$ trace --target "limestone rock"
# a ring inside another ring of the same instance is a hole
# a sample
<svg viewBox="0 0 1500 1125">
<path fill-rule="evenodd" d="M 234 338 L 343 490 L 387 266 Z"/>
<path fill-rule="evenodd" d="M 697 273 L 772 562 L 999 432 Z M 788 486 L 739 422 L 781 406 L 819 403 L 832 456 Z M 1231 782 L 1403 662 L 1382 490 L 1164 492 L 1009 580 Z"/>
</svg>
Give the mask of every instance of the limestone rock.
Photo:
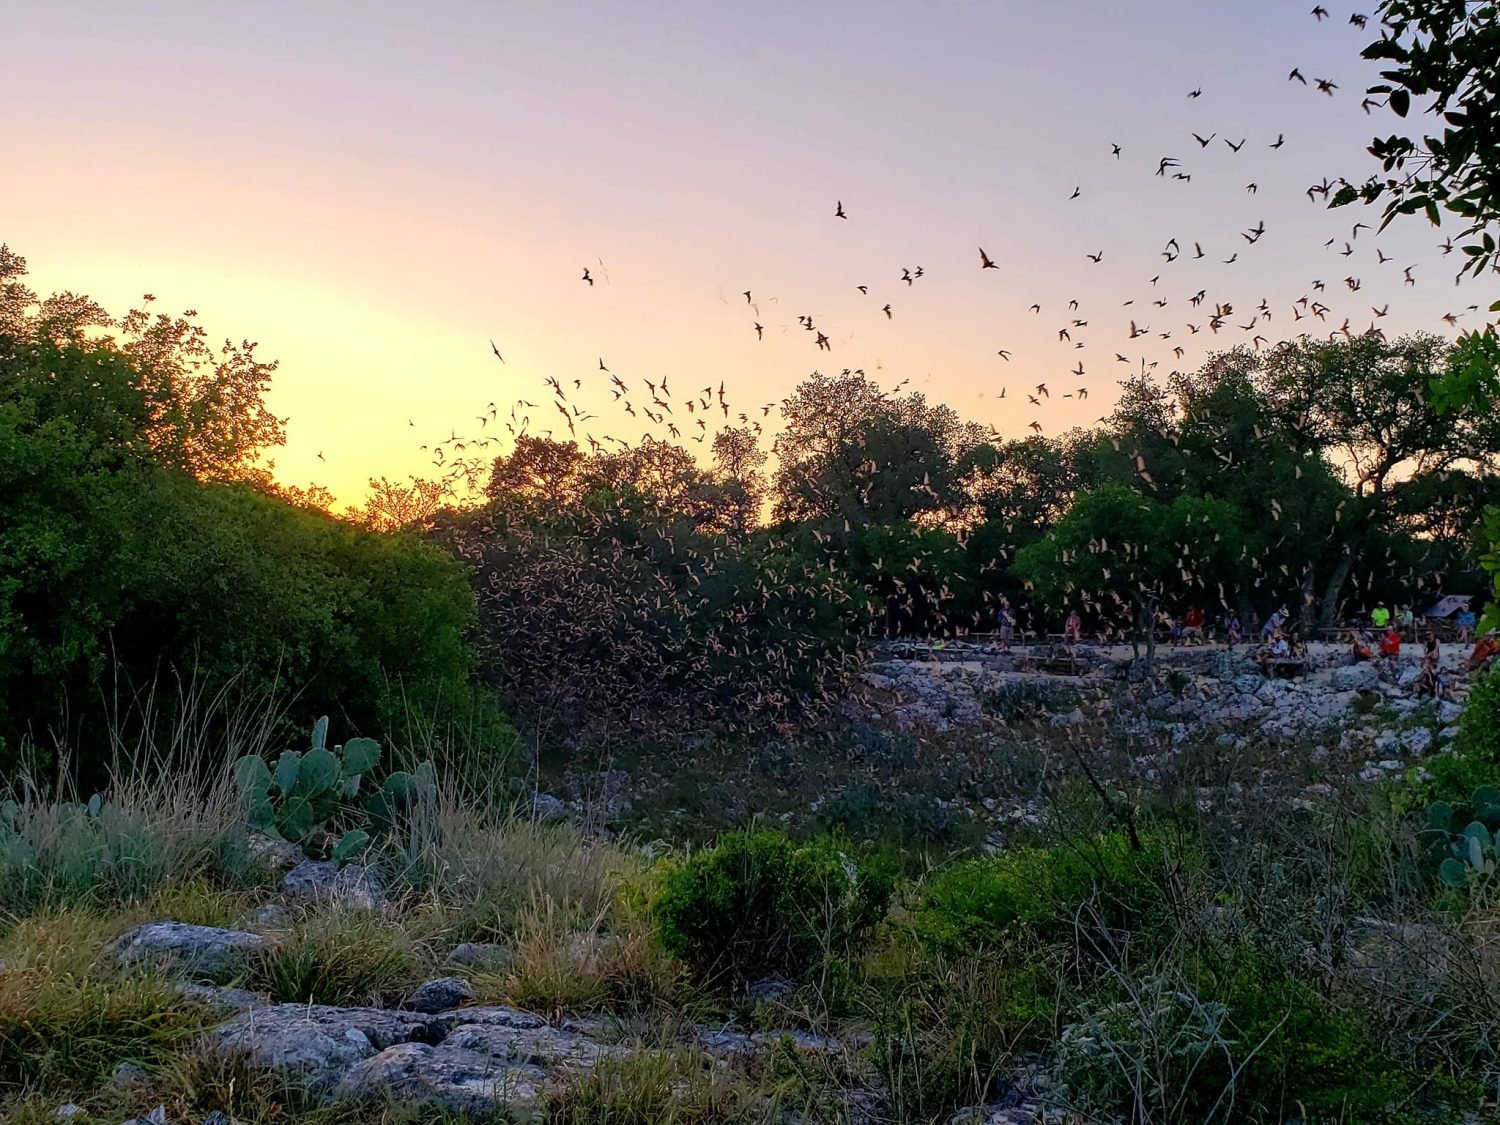
<svg viewBox="0 0 1500 1125">
<path fill-rule="evenodd" d="M 261 867 L 277 872 L 289 870 L 305 859 L 302 849 L 292 843 L 253 831 L 248 837 L 246 846 L 249 857 Z"/>
<path fill-rule="evenodd" d="M 223 1055 L 242 1055 L 252 1064 L 299 1080 L 315 1090 L 334 1085 L 345 1070 L 382 1050 L 401 1043 L 429 1042 L 439 1037 L 424 1016 L 412 1013 L 364 1008 L 345 1009 L 318 1005 L 281 1004 L 254 1008 L 218 1027 L 213 1034 L 215 1048 Z"/>
<path fill-rule="evenodd" d="M 1334 669 L 1330 677 L 1330 685 L 1337 691 L 1353 691 L 1374 689 L 1379 681 L 1378 674 L 1372 664 L 1364 662 Z"/>
<path fill-rule="evenodd" d="M 200 1003 L 222 1015 L 232 1015 L 271 1002 L 267 996 L 239 988 L 219 987 L 188 982 L 178 984 L 178 991 L 184 998 Z"/>
<path fill-rule="evenodd" d="M 602 1057 L 626 1054 L 623 1048 L 596 1042 L 580 1034 L 543 1025 L 539 1028 L 508 1027 L 495 1024 L 461 1024 L 453 1029 L 443 1041 L 444 1045 L 466 1049 L 505 1062 L 534 1065 L 578 1072 L 593 1068 Z"/>
<path fill-rule="evenodd" d="M 404 1005 L 407 1009 L 417 1012 L 434 1014 L 457 1008 L 473 999 L 473 989 L 467 982 L 451 976 L 427 981 L 415 989 Z"/>
<path fill-rule="evenodd" d="M 1408 730 L 1402 734 L 1400 741 L 1402 748 L 1410 754 L 1420 756 L 1427 753 L 1433 745 L 1433 734 L 1431 729 L 1419 727 Z"/>
<path fill-rule="evenodd" d="M 281 889 L 288 900 L 332 904 L 355 909 L 377 910 L 386 904 L 385 894 L 372 872 L 364 865 L 352 864 L 341 868 L 334 862 L 306 860 L 294 867 L 282 880 Z"/>
<path fill-rule="evenodd" d="M 789 981 L 779 978 L 767 978 L 751 983 L 747 988 L 747 994 L 750 1000 L 757 1002 L 769 1002 L 783 999 L 795 992 L 795 986 Z"/>
<path fill-rule="evenodd" d="M 142 923 L 113 942 L 112 953 L 122 964 L 148 964 L 176 970 L 196 977 L 217 979 L 229 976 L 243 969 L 251 955 L 267 948 L 272 944 L 265 936 L 253 933 L 167 921 Z"/>
<path fill-rule="evenodd" d="M 446 1043 L 436 1046 L 419 1043 L 402 1043 L 388 1048 L 352 1066 L 338 1083 L 338 1091 L 343 1097 L 393 1099 L 406 1102 L 436 1105 L 462 1112 L 483 1112 L 501 1106 L 528 1107 L 538 1102 L 548 1075 L 539 1067 L 526 1065 L 510 1066 L 484 1054 Z"/>
</svg>

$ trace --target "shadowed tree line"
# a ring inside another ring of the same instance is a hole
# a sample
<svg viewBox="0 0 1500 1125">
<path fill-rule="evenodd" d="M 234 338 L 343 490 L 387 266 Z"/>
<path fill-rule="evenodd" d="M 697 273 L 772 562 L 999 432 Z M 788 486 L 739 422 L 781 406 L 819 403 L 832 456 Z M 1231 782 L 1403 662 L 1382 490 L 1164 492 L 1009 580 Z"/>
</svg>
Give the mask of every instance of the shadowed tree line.
<svg viewBox="0 0 1500 1125">
<path fill-rule="evenodd" d="M 1115 409 L 1093 429 L 1009 439 L 914 391 L 883 389 L 859 372 L 811 375 L 783 401 L 774 443 L 756 425 L 720 429 L 702 457 L 657 437 L 589 446 L 523 434 L 502 457 L 472 461 L 462 477 L 481 487 L 458 497 L 451 482 L 374 480 L 364 507 L 335 519 L 322 495 L 277 487 L 264 460 L 283 435 L 263 396 L 273 370 L 248 343 L 212 348 L 192 320 L 134 312 L 119 320 L 72 293 L 41 299 L 23 285 L 24 262 L 6 250 L 0 300 L 0 482 L 0 666 L 7 750 L 78 742 L 92 712 L 138 706 L 158 681 L 198 678 L 214 692 L 290 690 L 320 708 L 333 695 L 356 730 L 399 727 L 403 714 L 495 697 L 537 731 L 570 736 L 684 737 L 805 722 L 828 713 L 870 642 L 882 636 L 952 636 L 991 631 L 1012 611 L 1023 629 L 1054 632 L 1071 609 L 1100 634 L 1148 634 L 1157 614 L 1195 607 L 1252 618 L 1285 604 L 1307 629 L 1384 602 L 1419 605 L 1438 592 L 1481 592 L 1482 512 L 1499 501 L 1500 422 L 1479 397 L 1434 405 L 1429 394 L 1472 358 L 1437 337 L 1370 335 L 1216 354 L 1195 372 L 1125 380 Z"/>
</svg>

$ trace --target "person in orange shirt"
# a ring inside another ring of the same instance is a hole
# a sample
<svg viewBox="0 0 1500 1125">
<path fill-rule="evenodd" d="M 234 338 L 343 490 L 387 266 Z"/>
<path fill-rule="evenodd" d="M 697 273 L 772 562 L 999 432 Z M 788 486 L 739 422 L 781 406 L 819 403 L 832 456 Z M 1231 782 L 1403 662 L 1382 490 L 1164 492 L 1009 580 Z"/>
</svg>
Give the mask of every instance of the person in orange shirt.
<svg viewBox="0 0 1500 1125">
<path fill-rule="evenodd" d="M 1381 672 L 1387 672 L 1394 677 L 1397 673 L 1401 646 L 1401 638 L 1397 625 L 1392 621 L 1381 636 L 1379 644 L 1383 667 Z"/>
<path fill-rule="evenodd" d="M 1491 632 L 1477 641 L 1466 666 L 1466 671 L 1471 675 L 1481 670 L 1490 661 L 1500 654 L 1500 642 L 1495 633 Z"/>
</svg>

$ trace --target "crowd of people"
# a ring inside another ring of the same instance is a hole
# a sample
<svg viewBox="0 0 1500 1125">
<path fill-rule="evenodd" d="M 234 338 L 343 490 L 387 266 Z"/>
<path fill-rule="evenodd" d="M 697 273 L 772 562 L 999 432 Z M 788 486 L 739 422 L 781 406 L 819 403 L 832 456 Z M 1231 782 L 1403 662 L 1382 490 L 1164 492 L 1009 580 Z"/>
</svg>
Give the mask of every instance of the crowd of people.
<svg viewBox="0 0 1500 1125">
<path fill-rule="evenodd" d="M 1454 675 L 1442 667 L 1440 641 L 1435 622 L 1418 618 L 1411 605 L 1398 605 L 1394 611 L 1381 601 L 1369 611 L 1368 623 L 1350 626 L 1350 654 L 1356 663 L 1372 662 L 1383 679 L 1397 680 L 1400 676 L 1402 644 L 1422 644 L 1421 664 L 1415 684 L 1418 694 L 1450 699 L 1457 683 Z M 1251 622 L 1250 634 L 1259 638 L 1252 657 L 1268 676 L 1284 669 L 1294 673 L 1306 664 L 1307 652 L 1304 636 L 1291 626 L 1289 609 L 1282 604 L 1262 622 Z M 1222 642 L 1232 650 L 1245 641 L 1246 631 L 1234 610 L 1223 613 L 1212 625 L 1204 608 L 1192 605 L 1179 615 L 1163 612 L 1158 615 L 1157 625 L 1175 647 Z M 1464 604 L 1453 617 L 1452 637 L 1455 643 L 1474 646 L 1462 668 L 1466 676 L 1472 677 L 1491 667 L 1500 667 L 1500 637 L 1494 629 L 1476 638 L 1478 616 L 1472 605 Z M 1070 648 L 1083 641 L 1083 620 L 1075 609 L 1067 617 L 1063 633 L 1064 644 Z M 1003 642 L 1008 649 L 1015 622 L 1012 610 L 1009 629 L 1002 629 Z"/>
</svg>

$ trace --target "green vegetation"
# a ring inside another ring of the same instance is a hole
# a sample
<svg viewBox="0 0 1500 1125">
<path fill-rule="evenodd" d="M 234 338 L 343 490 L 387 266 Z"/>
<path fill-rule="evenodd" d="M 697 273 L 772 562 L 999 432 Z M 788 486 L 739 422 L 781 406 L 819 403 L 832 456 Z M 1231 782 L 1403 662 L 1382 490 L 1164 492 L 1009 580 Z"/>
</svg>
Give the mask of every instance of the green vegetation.
<svg viewBox="0 0 1500 1125">
<path fill-rule="evenodd" d="M 1165 763 L 1106 713 L 1054 727 L 1046 689 L 1022 684 L 983 699 L 992 728 L 891 734 L 850 718 L 849 680 L 877 635 L 950 637 L 999 624 L 1004 606 L 1039 633 L 1076 608 L 1089 628 L 1153 643 L 1157 613 L 1191 605 L 1247 617 L 1295 603 L 1305 628 L 1423 589 L 1478 593 L 1495 580 L 1500 422 L 1482 394 L 1456 391 L 1486 359 L 1482 344 L 1370 337 L 1225 352 L 1165 385 L 1134 379 L 1098 430 L 1007 441 L 915 393 L 887 393 L 858 372 L 812 377 L 786 400 L 774 472 L 753 426 L 720 429 L 709 462 L 661 441 L 614 449 L 526 436 L 488 465 L 484 495 L 463 503 L 441 484 L 380 482 L 366 511 L 340 519 L 272 483 L 263 464 L 282 435 L 262 396 L 272 370 L 246 347 L 213 351 L 191 321 L 133 312 L 116 322 L 86 299 L 31 295 L 20 258 L 0 248 L 0 1038 L 0 1116 L 41 1121 L 64 1098 L 118 1119 L 151 1096 L 183 1116 L 221 1110 L 245 1121 L 451 1120 L 449 1111 L 322 1102 L 203 1046 L 219 1017 L 169 973 L 111 956 L 112 941 L 141 920 L 241 927 L 273 909 L 272 940 L 222 976 L 287 1004 L 393 1005 L 440 973 L 461 976 L 477 1003 L 514 1005 L 622 1046 L 542 1093 L 541 1116 L 555 1122 L 845 1122 L 858 1104 L 879 1120 L 915 1125 L 1005 1097 L 1031 1071 L 1056 1103 L 1093 1119 L 1192 1123 L 1437 1122 L 1486 1111 L 1500 1057 L 1492 942 L 1500 807 L 1500 680 L 1475 682 L 1456 747 L 1426 759 L 1425 774 L 1363 787 L 1328 778 L 1311 801 L 1285 748 L 1188 746 Z M 662 784 L 618 816 L 640 847 L 518 815 L 510 713 L 570 785 L 644 761 Z M 365 864 L 387 898 L 378 909 L 275 899 L 277 843 L 313 858 Z M 706 1044 L 725 1033 L 754 1047 L 714 1062 Z M 459 944 L 493 943 L 489 957 L 449 964 Z M 109 1079 L 119 1062 L 140 1064 L 136 1087 Z M 1184 705 L 1197 681 L 1161 679 Z M 1105 738 L 1092 771 L 1081 744 Z"/>
<path fill-rule="evenodd" d="M 653 910 L 664 947 L 706 976 L 725 973 L 743 978 L 773 973 L 798 975 L 815 971 L 827 960 L 845 960 L 858 952 L 860 943 L 883 914 L 890 891 L 890 875 L 860 864 L 828 841 L 798 847 L 777 833 L 758 832 L 728 834 L 713 848 L 697 852 L 666 876 Z"/>
<path fill-rule="evenodd" d="M 186 716 L 164 714 L 165 701 L 193 699 L 221 710 L 215 738 L 259 711 L 281 736 L 306 714 L 289 696 L 337 698 L 344 722 L 358 730 L 408 731 L 413 717 L 426 721 L 446 743 L 453 727 L 466 727 L 495 754 L 512 738 L 498 707 L 469 682 L 473 658 L 465 643 L 475 607 L 461 566 L 411 533 L 378 535 L 277 495 L 259 461 L 281 438 L 280 422 L 267 412 L 262 397 L 272 369 L 246 349 L 214 352 L 193 323 L 134 312 L 116 322 L 91 303 L 61 307 L 58 299 L 38 300 L 24 288 L 25 260 L 0 250 L 0 282 L 6 296 L 0 346 L 0 768 L 13 769 L 23 754 L 34 763 L 60 745 L 89 785 L 133 745 L 163 743 Z"/>
</svg>

